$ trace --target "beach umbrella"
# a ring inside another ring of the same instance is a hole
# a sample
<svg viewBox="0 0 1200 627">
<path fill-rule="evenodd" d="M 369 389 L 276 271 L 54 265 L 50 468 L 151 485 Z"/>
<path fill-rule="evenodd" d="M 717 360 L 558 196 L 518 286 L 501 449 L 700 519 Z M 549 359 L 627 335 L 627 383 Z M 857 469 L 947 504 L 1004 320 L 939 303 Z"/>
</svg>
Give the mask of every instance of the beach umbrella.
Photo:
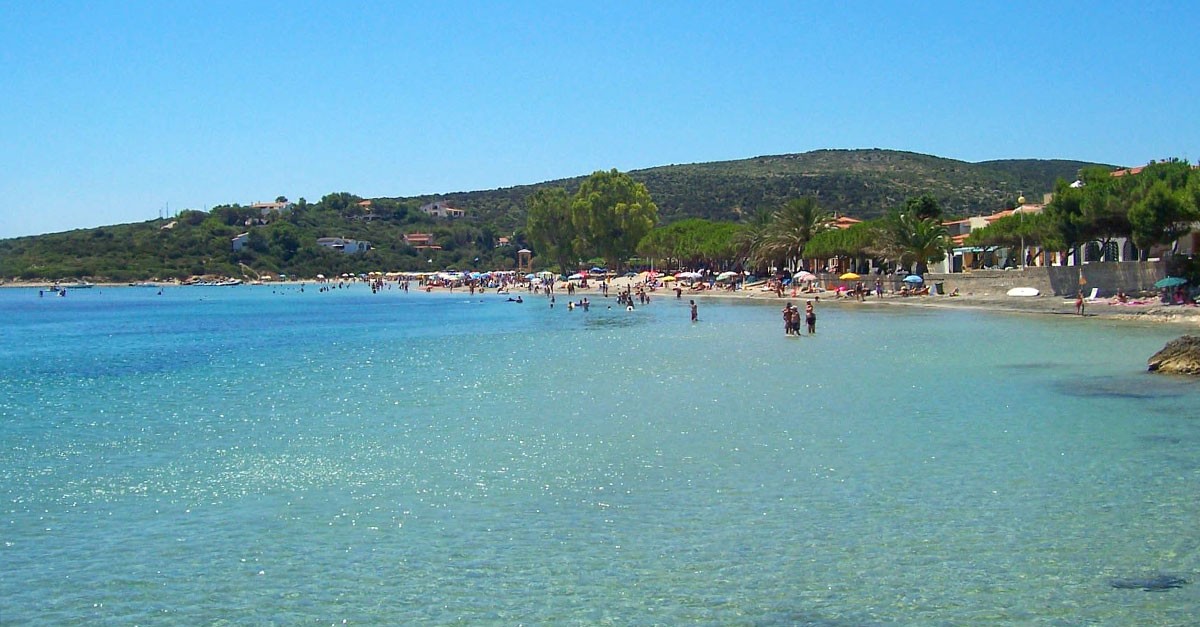
<svg viewBox="0 0 1200 627">
<path fill-rule="evenodd" d="M 530 273 L 525 275 L 525 279 L 530 280 L 536 278 L 536 274 Z"/>
<path fill-rule="evenodd" d="M 841 275 L 838 279 L 845 280 L 857 280 L 861 278 L 859 274 L 851 272 L 848 272 Z"/>
<path fill-rule="evenodd" d="M 677 280 L 676 277 L 667 275 L 669 276 L 667 276 L 663 277 L 662 281 L 665 282 L 673 282 Z"/>
<path fill-rule="evenodd" d="M 1189 281 L 1180 277 L 1172 277 L 1168 276 L 1157 281 L 1154 285 L 1157 288 L 1164 288 L 1177 287 L 1185 284 Z"/>
<path fill-rule="evenodd" d="M 580 280 L 584 278 L 586 276 L 580 273 L 569 275 L 568 280 Z"/>
<path fill-rule="evenodd" d="M 717 275 L 716 281 L 721 282 L 727 282 L 739 277 L 739 273 L 728 271 L 727 272 L 723 272 Z"/>
<path fill-rule="evenodd" d="M 903 282 L 916 284 L 917 283 L 923 283 L 923 277 L 916 275 L 907 275 L 903 280 Z"/>
<path fill-rule="evenodd" d="M 317 279 L 321 279 L 322 280 L 326 278 L 324 274 L 317 274 L 316 277 Z M 285 276 L 287 275 L 282 275 Z"/>
<path fill-rule="evenodd" d="M 702 277 L 701 273 L 697 272 L 686 271 L 684 272 L 679 272 L 674 276 L 678 279 L 696 279 Z"/>
<path fill-rule="evenodd" d="M 795 274 L 795 278 L 800 281 L 813 281 L 818 280 L 816 276 L 810 272 L 806 271 L 801 271 Z"/>
</svg>

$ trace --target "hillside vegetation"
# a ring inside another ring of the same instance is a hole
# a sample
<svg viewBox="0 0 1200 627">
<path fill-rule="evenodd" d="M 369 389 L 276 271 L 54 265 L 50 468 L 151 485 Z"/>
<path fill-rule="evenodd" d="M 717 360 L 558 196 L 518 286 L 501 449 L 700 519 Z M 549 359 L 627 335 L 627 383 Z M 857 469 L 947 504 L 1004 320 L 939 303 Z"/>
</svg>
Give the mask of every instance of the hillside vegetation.
<svg viewBox="0 0 1200 627">
<path fill-rule="evenodd" d="M 356 204 L 361 198 L 349 193 L 333 193 L 312 204 L 301 198 L 290 211 L 263 224 L 245 225 L 256 214 L 239 205 L 216 207 L 211 212 L 184 211 L 174 218 L 28 237 L 0 240 L 0 277 L 23 280 L 74 278 L 120 281 L 179 278 L 195 275 L 243 276 L 247 266 L 254 272 L 309 277 L 320 273 L 513 267 L 517 247 L 529 245 L 524 236 L 528 197 L 541 188 L 563 187 L 573 194 L 586 176 L 500 189 L 407 198 L 376 198 L 367 212 Z M 690 217 L 735 222 L 803 196 L 814 196 L 825 210 L 858 218 L 875 218 L 921 193 L 934 197 L 949 216 L 980 215 L 1011 205 L 1020 192 L 1033 200 L 1052 190 L 1057 179 L 1073 179 L 1082 168 L 1098 164 L 1058 160 L 1019 160 L 970 163 L 908 152 L 873 150 L 829 150 L 720 162 L 664 166 L 629 172 L 630 178 L 647 186 L 664 225 Z M 372 251 L 352 256 L 316 245 L 319 237 L 343 237 L 371 241 Z M 440 199 L 466 211 L 466 218 L 455 220 L 433 219 L 419 212 L 420 205 Z M 432 233 L 439 249 L 416 249 L 403 242 L 404 233 Z M 231 238 L 249 231 L 248 247 L 233 252 Z M 510 238 L 512 246 L 496 247 L 500 236 Z"/>
</svg>

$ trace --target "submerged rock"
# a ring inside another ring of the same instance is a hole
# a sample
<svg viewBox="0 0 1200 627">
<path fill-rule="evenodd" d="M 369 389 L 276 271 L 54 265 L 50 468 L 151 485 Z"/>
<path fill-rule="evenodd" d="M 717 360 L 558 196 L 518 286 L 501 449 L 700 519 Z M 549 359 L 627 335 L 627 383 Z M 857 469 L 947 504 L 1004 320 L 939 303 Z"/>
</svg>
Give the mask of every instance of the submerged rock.
<svg viewBox="0 0 1200 627">
<path fill-rule="evenodd" d="M 1158 575 L 1154 576 L 1138 578 L 1116 579 L 1110 581 L 1110 585 L 1114 588 L 1121 589 L 1139 589 L 1147 591 L 1162 591 L 1181 587 L 1189 582 L 1185 578 L 1168 575 Z"/>
<path fill-rule="evenodd" d="M 1148 371 L 1153 372 L 1194 375 L 1200 375 L 1200 336 L 1185 335 L 1169 342 L 1158 352 L 1148 360 Z"/>
</svg>

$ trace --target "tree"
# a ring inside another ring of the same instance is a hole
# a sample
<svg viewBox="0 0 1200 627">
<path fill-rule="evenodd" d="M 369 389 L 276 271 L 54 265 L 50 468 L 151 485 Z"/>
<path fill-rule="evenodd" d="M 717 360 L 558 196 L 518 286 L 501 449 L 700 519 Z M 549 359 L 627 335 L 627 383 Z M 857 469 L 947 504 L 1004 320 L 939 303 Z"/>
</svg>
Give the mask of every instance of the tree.
<svg viewBox="0 0 1200 627">
<path fill-rule="evenodd" d="M 745 259 L 748 265 L 757 269 L 765 269 L 772 262 L 759 253 L 766 249 L 763 247 L 771 228 L 771 212 L 761 209 L 740 225 L 734 236 L 735 253 Z"/>
<path fill-rule="evenodd" d="M 758 246 L 759 250 L 755 257 L 765 260 L 769 259 L 779 267 L 792 266 L 801 259 L 806 245 L 814 235 L 833 227 L 833 216 L 820 207 L 814 197 L 804 197 L 791 200 L 772 214 L 770 226 Z"/>
<path fill-rule="evenodd" d="M 861 260 L 875 254 L 881 230 L 880 220 L 856 223 L 845 229 L 829 229 L 815 234 L 805 247 L 803 253 L 805 258 L 814 259 L 851 258 Z"/>
<path fill-rule="evenodd" d="M 887 253 L 898 260 L 901 267 L 910 268 L 915 264 L 914 273 L 922 275 L 928 271 L 928 262 L 933 261 L 940 261 L 945 258 L 946 250 L 949 246 L 949 239 L 946 227 L 934 218 L 923 218 L 898 212 L 884 221 L 882 242 Z"/>
<path fill-rule="evenodd" d="M 906 200 L 903 212 L 906 215 L 910 215 L 915 216 L 919 219 L 932 219 L 941 220 L 943 212 L 937 200 L 928 194 L 924 194 L 914 197 L 910 197 Z"/>
<path fill-rule="evenodd" d="M 640 256 L 650 258 L 671 259 L 682 265 L 693 267 L 704 265 L 720 266 L 734 261 L 737 252 L 733 242 L 737 226 L 731 223 L 692 218 L 676 222 L 664 227 L 655 228 L 639 243 L 637 251 Z"/>
<path fill-rule="evenodd" d="M 1053 239 L 1057 245 L 1052 247 L 1045 242 L 1041 245 L 1047 250 L 1059 252 L 1073 252 L 1078 245 L 1088 240 L 1084 217 L 1084 195 L 1083 188 L 1073 187 L 1061 179 L 1057 183 L 1054 198 L 1045 207 L 1043 211 L 1049 226 L 1057 236 Z"/>
<path fill-rule="evenodd" d="M 571 201 L 566 189 L 553 187 L 539 190 L 530 197 L 526 225 L 526 232 L 530 242 L 538 253 L 554 260 L 561 271 L 565 272 L 574 265 L 578 258 L 576 242 L 576 232 L 571 213 Z"/>
<path fill-rule="evenodd" d="M 1190 231 L 1193 222 L 1200 218 L 1182 190 L 1173 190 L 1166 180 L 1159 180 L 1152 183 L 1142 197 L 1129 211 L 1129 220 L 1132 226 L 1134 243 L 1141 248 L 1147 249 L 1154 245 L 1169 244 Z"/>
<path fill-rule="evenodd" d="M 619 269 L 623 261 L 633 256 L 639 243 L 658 221 L 658 210 L 645 186 L 613 168 L 609 172 L 597 171 L 583 181 L 571 204 L 571 214 L 580 251 L 587 255 L 595 254 L 604 258 L 609 268 Z"/>
</svg>

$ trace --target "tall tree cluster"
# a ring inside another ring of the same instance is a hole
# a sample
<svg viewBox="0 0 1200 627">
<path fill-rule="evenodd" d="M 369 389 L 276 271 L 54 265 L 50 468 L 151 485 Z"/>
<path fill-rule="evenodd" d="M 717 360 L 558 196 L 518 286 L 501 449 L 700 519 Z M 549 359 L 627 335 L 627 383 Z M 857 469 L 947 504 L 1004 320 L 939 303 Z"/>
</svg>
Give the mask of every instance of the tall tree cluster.
<svg viewBox="0 0 1200 627">
<path fill-rule="evenodd" d="M 1042 214 L 1009 216 L 971 234 L 967 240 L 970 244 L 988 246 L 1012 246 L 1019 240 L 1068 257 L 1084 243 L 1095 241 L 1105 244 L 1119 237 L 1130 238 L 1145 258 L 1153 247 L 1168 246 L 1190 231 L 1200 218 L 1200 171 L 1183 160 L 1173 159 L 1148 165 L 1138 173 L 1125 172 L 1118 177 L 1105 168 L 1084 168 L 1077 183 L 1057 182 L 1053 200 L 1045 208 Z"/>
<path fill-rule="evenodd" d="M 561 271 L 566 272 L 581 260 L 596 257 L 602 257 L 609 268 L 617 269 L 636 252 L 637 246 L 658 222 L 658 210 L 645 186 L 613 168 L 609 171 L 597 171 L 584 180 L 573 197 L 560 187 L 540 190 L 531 197 L 526 225 L 526 234 L 536 251 L 553 259 Z"/>
</svg>

